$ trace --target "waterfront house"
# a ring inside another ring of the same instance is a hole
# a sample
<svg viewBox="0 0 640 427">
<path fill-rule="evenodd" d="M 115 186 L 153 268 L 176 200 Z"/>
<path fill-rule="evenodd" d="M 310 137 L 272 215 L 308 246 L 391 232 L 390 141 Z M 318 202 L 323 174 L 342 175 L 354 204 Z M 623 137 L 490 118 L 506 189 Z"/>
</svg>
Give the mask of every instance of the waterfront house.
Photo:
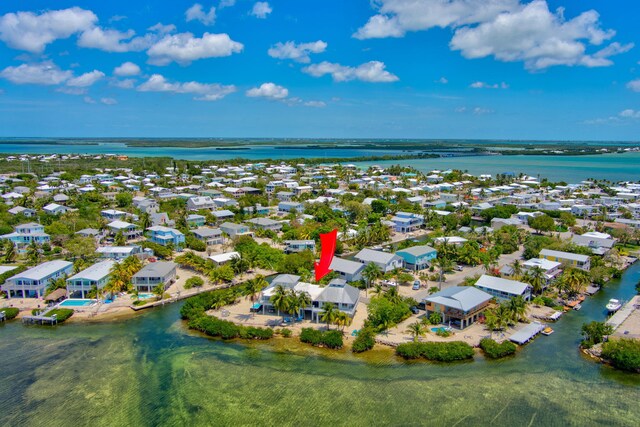
<svg viewBox="0 0 640 427">
<path fill-rule="evenodd" d="M 172 284 L 176 277 L 177 264 L 173 262 L 166 262 L 160 261 L 145 265 L 142 269 L 132 276 L 132 285 L 140 292 L 152 292 L 154 288 L 161 284 L 163 285 L 165 290 Z"/>
<path fill-rule="evenodd" d="M 559 277 L 562 272 L 562 263 L 543 258 L 534 258 L 526 261 L 522 264 L 522 269 L 525 274 L 530 273 L 532 269 L 537 268 L 541 269 L 543 271 L 546 281 L 547 285 Z"/>
<path fill-rule="evenodd" d="M 226 222 L 220 225 L 221 230 L 228 235 L 233 239 L 233 238 L 245 235 L 253 235 L 249 228 L 246 224 L 239 224 Z"/>
<path fill-rule="evenodd" d="M 113 259 L 109 259 L 97 263 L 85 269 L 70 277 L 66 280 L 67 286 L 67 293 L 70 298 L 79 297 L 84 299 L 88 293 L 94 288 L 97 290 L 102 290 L 109 280 L 111 270 L 116 263 Z"/>
<path fill-rule="evenodd" d="M 586 255 L 583 255 L 560 251 L 551 250 L 547 249 L 543 249 L 540 253 L 540 257 L 552 261 L 556 261 L 568 266 L 581 269 L 586 271 L 590 271 L 590 257 Z"/>
<path fill-rule="evenodd" d="M 72 273 L 74 265 L 70 262 L 61 260 L 55 260 L 42 263 L 23 272 L 15 275 L 6 280 L 2 287 L 2 291 L 6 293 L 7 298 L 17 297 L 24 298 L 43 298 L 46 290 L 51 283 L 57 279 Z"/>
<path fill-rule="evenodd" d="M 433 313 L 439 313 L 443 323 L 463 329 L 476 322 L 485 310 L 493 296 L 481 290 L 474 287 L 464 286 L 455 286 L 440 291 L 423 299 L 427 313 L 427 317 Z"/>
<path fill-rule="evenodd" d="M 147 229 L 150 233 L 148 241 L 165 246 L 171 244 L 178 249 L 184 246 L 185 241 L 185 237 L 183 233 L 176 229 L 162 226 L 154 226 Z"/>
<path fill-rule="evenodd" d="M 438 244 L 447 244 L 451 245 L 460 246 L 464 245 L 468 240 L 464 238 L 457 236 L 446 236 L 442 237 L 438 237 L 434 239 L 434 242 Z"/>
<path fill-rule="evenodd" d="M 403 267 L 403 258 L 397 255 L 365 248 L 355 255 L 354 259 L 365 265 L 370 263 L 374 263 L 380 268 L 383 273 L 386 273 L 395 269 Z"/>
<path fill-rule="evenodd" d="M 606 255 L 614 246 L 617 240 L 612 239 L 610 235 L 603 233 L 595 233 L 585 233 L 582 235 L 574 235 L 571 240 L 572 243 L 578 246 L 589 248 L 594 255 Z"/>
<path fill-rule="evenodd" d="M 137 255 L 143 252 L 141 247 L 137 245 L 133 245 L 131 246 L 109 246 L 99 247 L 95 252 L 102 258 L 106 258 L 116 260 L 121 260 L 131 256 Z"/>
<path fill-rule="evenodd" d="M 528 302 L 531 298 L 531 286 L 526 283 L 483 274 L 475 283 L 475 287 L 493 296 L 502 301 L 509 300 L 517 296 L 521 296 Z"/>
<path fill-rule="evenodd" d="M 352 261 L 337 257 L 334 257 L 330 265 L 330 269 L 335 272 L 339 274 L 340 277 L 348 282 L 358 281 L 362 279 L 362 272 L 366 266 L 359 262 Z"/>
<path fill-rule="evenodd" d="M 294 253 L 301 252 L 305 250 L 309 250 L 314 252 L 316 245 L 314 240 L 288 240 L 284 241 L 285 247 L 285 253 Z"/>
<path fill-rule="evenodd" d="M 1 239 L 7 239 L 14 243 L 17 249 L 21 251 L 32 242 L 34 242 L 39 245 L 50 242 L 50 236 L 44 232 L 44 226 L 40 224 L 32 222 L 16 226 L 14 232 L 0 236 Z"/>
<path fill-rule="evenodd" d="M 400 257 L 404 260 L 404 264 L 407 269 L 416 271 L 425 269 L 429 267 L 432 260 L 434 260 L 437 256 L 437 250 L 427 245 L 420 245 L 411 247 L 397 251 L 396 255 Z"/>
<path fill-rule="evenodd" d="M 402 233 L 407 233 L 412 232 L 420 228 L 424 223 L 424 217 L 421 215 L 405 212 L 397 212 L 395 216 L 390 219 L 394 224 L 394 231 Z"/>
<path fill-rule="evenodd" d="M 208 246 L 219 244 L 223 244 L 223 239 L 222 230 L 218 229 L 203 227 L 202 227 L 192 230 L 193 236 L 197 239 L 203 242 Z"/>
</svg>

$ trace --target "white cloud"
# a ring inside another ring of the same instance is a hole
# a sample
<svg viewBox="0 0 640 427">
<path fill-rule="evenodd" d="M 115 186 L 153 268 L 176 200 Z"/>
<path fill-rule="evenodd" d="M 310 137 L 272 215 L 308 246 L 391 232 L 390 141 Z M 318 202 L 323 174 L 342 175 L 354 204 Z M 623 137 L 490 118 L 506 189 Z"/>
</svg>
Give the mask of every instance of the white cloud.
<svg viewBox="0 0 640 427">
<path fill-rule="evenodd" d="M 96 104 L 96 101 L 92 98 L 87 96 L 83 98 L 83 101 L 88 104 Z"/>
<path fill-rule="evenodd" d="M 530 3 L 521 6 L 515 11 L 498 15 L 494 20 L 482 23 L 475 27 L 463 27 L 456 30 L 450 44 L 451 50 L 460 50 L 465 58 L 480 58 L 491 56 L 504 62 L 523 61 L 527 69 L 538 70 L 557 65 L 573 66 L 578 65 L 591 67 L 612 65 L 606 57 L 621 52 L 621 48 L 611 48 L 600 51 L 599 56 L 587 54 L 584 40 L 593 45 L 599 45 L 615 35 L 614 31 L 601 29 L 599 23 L 599 14 L 593 10 L 587 11 L 568 21 L 564 18 L 562 8 L 554 14 L 550 12 L 545 0 L 535 0 Z"/>
<path fill-rule="evenodd" d="M 315 77 L 319 77 L 330 74 L 335 82 L 340 82 L 358 80 L 366 82 L 394 82 L 400 80 L 397 76 L 385 70 L 385 63 L 378 61 L 371 61 L 355 67 L 344 66 L 336 63 L 332 63 L 326 61 L 319 63 L 304 67 L 302 71 Z"/>
<path fill-rule="evenodd" d="M 442 77 L 436 81 L 437 83 L 444 84 L 448 84 L 448 82 L 449 82 L 447 78 L 443 77 Z"/>
<path fill-rule="evenodd" d="M 213 101 L 221 99 L 227 95 L 236 91 L 236 87 L 232 85 L 208 84 L 193 81 L 189 82 L 176 82 L 172 83 L 168 81 L 160 74 L 154 74 L 148 80 L 137 87 L 137 90 L 143 92 L 159 92 L 182 93 L 198 95 L 193 99 L 207 101 Z"/>
<path fill-rule="evenodd" d="M 123 89 L 131 89 L 135 86 L 136 82 L 134 79 L 127 79 L 119 80 L 115 79 L 110 82 L 111 87 L 112 86 L 117 87 Z"/>
<path fill-rule="evenodd" d="M 93 48 L 109 52 L 120 52 L 141 51 L 146 49 L 152 44 L 156 37 L 155 35 L 149 34 L 139 37 L 135 37 L 135 31 L 131 30 L 123 32 L 113 29 L 104 29 L 100 27 L 94 27 L 82 33 L 78 40 L 78 46 L 88 48 Z"/>
<path fill-rule="evenodd" d="M 268 50 L 268 55 L 274 58 L 281 59 L 290 59 L 302 63 L 310 63 L 310 53 L 323 53 L 327 47 L 327 43 L 321 40 L 313 42 L 296 44 L 294 41 L 288 41 L 284 43 L 278 42 Z"/>
<path fill-rule="evenodd" d="M 56 88 L 56 92 L 58 92 L 70 95 L 83 95 L 87 93 L 87 89 L 83 87 L 68 87 L 64 86 L 57 89 Z"/>
<path fill-rule="evenodd" d="M 395 37 L 402 37 L 409 31 L 427 30 L 434 27 L 439 27 L 443 28 L 487 21 L 493 18 L 502 12 L 515 10 L 518 4 L 518 0 L 379 0 L 371 3 L 377 6 L 379 13 L 371 17 L 368 22 L 353 35 L 356 38 L 361 39 Z"/>
<path fill-rule="evenodd" d="M 216 18 L 216 9 L 214 6 L 210 7 L 209 11 L 205 12 L 202 5 L 198 3 L 194 3 L 185 13 L 185 18 L 187 22 L 191 21 L 196 20 L 206 25 L 214 25 Z"/>
<path fill-rule="evenodd" d="M 622 111 L 619 114 L 620 117 L 627 118 L 636 119 L 640 119 L 640 110 L 627 109 Z"/>
<path fill-rule="evenodd" d="M 268 2 L 256 2 L 253 7 L 250 14 L 260 19 L 265 19 L 272 11 L 272 9 Z"/>
<path fill-rule="evenodd" d="M 84 31 L 92 27 L 98 20 L 97 16 L 91 11 L 75 7 L 67 9 L 42 12 L 40 15 L 31 12 L 8 13 L 0 17 L 0 40 L 4 41 L 9 47 L 34 53 L 42 53 L 47 45 L 58 39 L 65 39 L 76 33 Z"/>
<path fill-rule="evenodd" d="M 161 34 L 165 34 L 170 33 L 176 31 L 176 25 L 172 24 L 165 25 L 160 22 L 148 28 L 148 31 L 156 32 Z"/>
<path fill-rule="evenodd" d="M 231 7 L 235 5 L 236 1 L 237 0 L 221 0 L 218 6 L 219 9 L 222 9 L 227 7 Z"/>
<path fill-rule="evenodd" d="M 475 107 L 473 110 L 473 114 L 475 115 L 479 115 L 490 114 L 494 112 L 494 110 L 480 107 Z"/>
<path fill-rule="evenodd" d="M 13 83 L 22 84 L 58 85 L 72 78 L 73 72 L 66 70 L 61 70 L 58 66 L 48 60 L 47 62 L 32 64 L 22 64 L 16 67 L 10 66 L 0 72 L 0 77 L 7 79 Z"/>
<path fill-rule="evenodd" d="M 115 105 L 118 103 L 117 100 L 113 98 L 106 97 L 100 99 L 100 102 L 105 105 Z"/>
<path fill-rule="evenodd" d="M 403 37 L 407 32 L 426 30 L 434 27 L 449 28 L 455 31 L 449 45 L 452 50 L 458 50 L 465 58 L 481 58 L 491 56 L 500 61 L 506 62 L 523 61 L 528 70 L 539 70 L 558 65 L 596 67 L 612 65 L 611 56 L 626 52 L 633 47 L 632 43 L 627 44 L 613 43 L 594 53 L 587 53 L 588 47 L 601 45 L 615 35 L 615 31 L 601 29 L 599 14 L 594 10 L 589 10 L 567 21 L 564 16 L 564 8 L 558 8 L 554 13 L 550 11 L 546 0 L 535 0 L 521 3 L 521 0 L 377 0 L 372 2 L 379 12 L 352 36 L 360 39 L 394 37 Z"/>
<path fill-rule="evenodd" d="M 635 92 L 640 92 L 640 79 L 635 79 L 637 80 L 633 80 L 627 83 L 626 87 L 631 90 Z"/>
<path fill-rule="evenodd" d="M 105 74 L 98 70 L 93 70 L 93 71 L 85 73 L 77 77 L 70 79 L 66 82 L 67 86 L 76 87 L 88 87 L 92 85 L 105 76 Z"/>
<path fill-rule="evenodd" d="M 304 103 L 303 105 L 309 107 L 322 108 L 326 107 L 326 103 L 322 101 L 312 101 L 314 100 L 305 102 Z"/>
<path fill-rule="evenodd" d="M 251 97 L 262 97 L 274 100 L 280 100 L 284 99 L 288 96 L 289 92 L 285 87 L 274 84 L 275 83 L 268 82 L 263 84 L 256 88 L 252 88 L 246 91 L 246 96 Z"/>
<path fill-rule="evenodd" d="M 476 81 L 470 85 L 470 88 L 479 89 L 506 89 L 510 86 L 504 82 L 493 84 L 489 84 L 485 82 L 480 81 Z"/>
<path fill-rule="evenodd" d="M 149 63 L 156 65 L 167 65 L 174 61 L 183 65 L 188 64 L 193 61 L 206 58 L 230 56 L 234 53 L 238 53 L 242 51 L 244 47 L 241 43 L 233 41 L 226 33 L 218 34 L 212 34 L 205 32 L 201 38 L 194 37 L 192 33 L 181 33 L 173 35 L 167 35 L 152 46 L 147 52 L 149 59 Z"/>
<path fill-rule="evenodd" d="M 141 70 L 139 66 L 134 63 L 130 62 L 125 62 L 119 66 L 115 68 L 113 74 L 120 76 L 134 76 L 140 74 Z"/>
</svg>

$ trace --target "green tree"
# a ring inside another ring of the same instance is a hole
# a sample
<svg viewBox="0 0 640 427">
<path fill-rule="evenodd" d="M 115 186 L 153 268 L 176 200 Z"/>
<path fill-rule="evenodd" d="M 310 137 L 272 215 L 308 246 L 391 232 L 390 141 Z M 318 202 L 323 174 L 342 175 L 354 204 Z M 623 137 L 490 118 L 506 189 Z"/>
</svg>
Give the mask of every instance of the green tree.
<svg viewBox="0 0 640 427">
<path fill-rule="evenodd" d="M 118 231 L 115 236 L 114 239 L 114 244 L 117 246 L 125 246 L 126 244 L 126 239 L 122 231 Z"/>
<path fill-rule="evenodd" d="M 270 298 L 270 301 L 274 307 L 278 312 L 278 316 L 281 313 L 287 313 L 289 308 L 290 300 L 286 287 L 285 289 L 282 285 L 276 285 L 276 286 L 272 295 Z"/>
<path fill-rule="evenodd" d="M 593 322 L 582 324 L 581 331 L 584 338 L 583 345 L 589 347 L 595 344 L 602 343 L 604 336 L 609 335 L 613 332 L 613 327 L 605 322 L 591 321 Z"/>
<path fill-rule="evenodd" d="M 382 272 L 378 265 L 370 261 L 364 268 L 362 272 L 362 276 L 366 281 L 366 293 L 368 293 L 368 288 L 377 280 L 383 276 Z"/>
<path fill-rule="evenodd" d="M 528 222 L 530 227 L 539 232 L 549 232 L 555 229 L 555 223 L 552 217 L 548 215 L 544 214 L 536 217 L 529 218 Z"/>
<path fill-rule="evenodd" d="M 419 337 L 424 335 L 425 331 L 423 326 L 420 321 L 416 321 L 416 322 L 410 324 L 407 328 L 406 332 L 410 334 L 412 337 L 414 342 L 417 342 Z"/>
<path fill-rule="evenodd" d="M 322 307 L 322 311 L 320 315 L 320 320 L 326 323 L 329 330 L 330 328 L 330 324 L 335 323 L 338 311 L 332 303 L 325 302 Z"/>
<path fill-rule="evenodd" d="M 40 248 L 37 243 L 33 239 L 30 244 L 29 244 L 27 248 L 26 255 L 28 261 L 30 265 L 36 265 L 40 262 L 41 256 Z"/>
<path fill-rule="evenodd" d="M 534 266 L 523 276 L 522 280 L 532 286 L 532 290 L 534 294 L 540 294 L 544 288 L 546 284 L 546 277 L 543 269 L 538 266 Z"/>
<path fill-rule="evenodd" d="M 6 263 L 11 263 L 15 261 L 16 257 L 15 246 L 12 241 L 8 240 L 5 240 L 4 245 L 4 249 L 3 262 Z"/>
<path fill-rule="evenodd" d="M 117 206 L 121 208 L 126 208 L 130 206 L 132 202 L 133 198 L 133 196 L 128 192 L 120 192 L 116 194 L 115 198 Z"/>
</svg>

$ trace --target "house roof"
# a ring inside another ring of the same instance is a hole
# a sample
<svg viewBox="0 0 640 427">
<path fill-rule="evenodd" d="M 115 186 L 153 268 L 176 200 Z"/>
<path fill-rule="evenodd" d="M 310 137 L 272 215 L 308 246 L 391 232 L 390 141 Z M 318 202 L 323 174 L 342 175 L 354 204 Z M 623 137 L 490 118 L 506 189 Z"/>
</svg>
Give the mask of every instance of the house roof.
<svg viewBox="0 0 640 427">
<path fill-rule="evenodd" d="M 109 275 L 111 269 L 116 262 L 112 260 L 104 260 L 106 261 L 99 262 L 87 268 L 68 278 L 67 280 L 85 279 L 88 280 L 98 281 Z"/>
<path fill-rule="evenodd" d="M 492 299 L 491 295 L 474 287 L 464 286 L 466 287 L 454 286 L 438 292 L 424 299 L 426 301 L 443 305 L 444 306 L 461 310 L 466 312 Z"/>
<path fill-rule="evenodd" d="M 361 263 L 336 257 L 334 257 L 330 265 L 330 269 L 335 271 L 353 275 L 364 269 L 365 265 Z"/>
<path fill-rule="evenodd" d="M 192 230 L 193 233 L 201 237 L 221 236 L 222 232 L 220 229 L 209 228 L 203 227 Z"/>
<path fill-rule="evenodd" d="M 343 280 L 339 279 L 335 279 L 326 286 L 318 296 L 315 301 L 324 302 L 330 302 L 336 304 L 356 304 L 359 299 L 360 293 L 358 289 L 348 284 Z"/>
<path fill-rule="evenodd" d="M 419 246 L 415 246 L 403 249 L 396 252 L 396 254 L 406 253 L 414 256 L 417 257 L 421 256 L 435 252 L 437 252 L 437 250 L 427 245 L 421 245 Z"/>
<path fill-rule="evenodd" d="M 542 249 L 540 253 L 541 256 L 548 256 L 555 257 L 561 259 L 565 259 L 574 260 L 580 262 L 585 262 L 589 260 L 589 255 L 583 255 L 566 252 L 552 250 L 546 249 Z"/>
<path fill-rule="evenodd" d="M 234 252 L 230 252 L 219 254 L 209 256 L 209 260 L 210 259 L 217 263 L 221 263 L 226 262 L 234 258 L 239 258 L 240 254 L 238 252 L 232 251 Z"/>
<path fill-rule="evenodd" d="M 163 277 L 169 273 L 176 268 L 177 264 L 170 261 L 166 262 L 160 261 L 158 262 L 152 263 L 145 265 L 142 269 L 132 276 L 132 278 L 149 277 Z"/>
<path fill-rule="evenodd" d="M 483 274 L 478 280 L 475 285 L 476 286 L 516 295 L 523 295 L 530 286 L 530 285 L 522 282 L 486 275 Z"/>
<path fill-rule="evenodd" d="M 37 280 L 41 280 L 54 273 L 72 266 L 73 265 L 71 262 L 59 260 L 55 260 L 46 262 L 31 268 L 8 279 L 13 281 L 17 279 Z"/>
<path fill-rule="evenodd" d="M 373 262 L 377 263 L 388 264 L 395 260 L 402 260 L 402 258 L 394 254 L 372 250 L 372 249 L 365 248 L 360 251 L 355 257 L 356 259 L 361 260 L 365 262 Z"/>
</svg>

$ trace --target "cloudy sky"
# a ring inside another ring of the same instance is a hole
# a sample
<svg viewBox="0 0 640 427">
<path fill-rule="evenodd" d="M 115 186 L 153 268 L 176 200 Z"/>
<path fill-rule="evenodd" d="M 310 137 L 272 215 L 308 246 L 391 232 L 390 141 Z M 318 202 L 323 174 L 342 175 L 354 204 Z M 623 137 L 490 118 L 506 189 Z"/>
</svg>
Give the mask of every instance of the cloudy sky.
<svg viewBox="0 0 640 427">
<path fill-rule="evenodd" d="M 0 136 L 292 137 L 397 138 L 448 138 L 640 140 L 640 27 L 638 23 L 640 4 L 637 0 L 295 0 L 138 1 L 58 1 L 4 0 L 0 3 Z"/>
</svg>

